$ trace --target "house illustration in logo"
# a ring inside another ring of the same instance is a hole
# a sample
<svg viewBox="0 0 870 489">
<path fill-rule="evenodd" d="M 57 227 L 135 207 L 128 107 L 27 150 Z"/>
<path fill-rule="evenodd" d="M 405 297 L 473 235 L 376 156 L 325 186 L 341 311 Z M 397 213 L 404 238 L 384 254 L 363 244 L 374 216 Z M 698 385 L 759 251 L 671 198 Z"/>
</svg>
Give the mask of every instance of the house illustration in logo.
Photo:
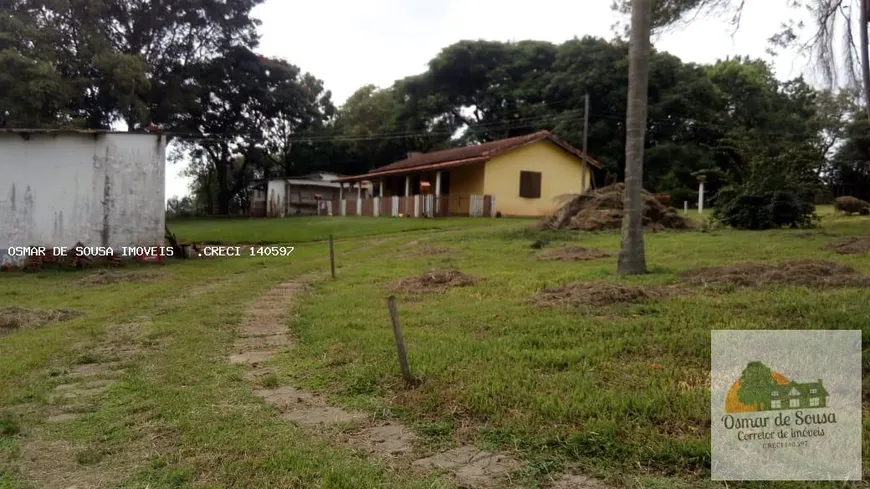
<svg viewBox="0 0 870 489">
<path fill-rule="evenodd" d="M 817 382 L 801 383 L 791 381 L 780 373 L 773 371 L 762 363 L 756 361 L 748 364 L 737 381 L 731 387 L 726 396 L 726 412 L 730 413 L 796 409 L 823 408 L 827 406 L 828 393 L 824 387 L 821 378 Z"/>
</svg>

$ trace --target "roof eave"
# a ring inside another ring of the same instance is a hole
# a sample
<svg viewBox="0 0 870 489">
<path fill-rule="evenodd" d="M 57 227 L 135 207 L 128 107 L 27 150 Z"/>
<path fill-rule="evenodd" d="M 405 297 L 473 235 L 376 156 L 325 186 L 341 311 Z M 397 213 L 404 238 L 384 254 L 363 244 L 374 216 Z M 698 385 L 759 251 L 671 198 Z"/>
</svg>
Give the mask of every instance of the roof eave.
<svg viewBox="0 0 870 489">
<path fill-rule="evenodd" d="M 482 161 L 487 161 L 507 152 L 545 140 L 549 141 L 593 167 L 603 169 L 602 165 L 596 160 L 562 140 L 548 131 L 541 131 L 537 137 L 518 145 L 499 149 L 481 156 L 441 163 L 426 164 L 417 166 L 378 171 L 378 169 L 363 175 L 345 177 L 336 179 L 338 183 L 359 181 L 360 180 L 415 173 L 445 167 L 461 166 Z"/>
<path fill-rule="evenodd" d="M 487 161 L 491 159 L 491 156 L 485 156 L 452 161 L 440 163 L 436 163 L 406 168 L 397 169 L 378 172 L 371 172 L 366 174 L 342 178 L 335 180 L 340 183 L 358 181 L 361 180 L 370 180 L 390 176 L 399 176 L 446 168 L 450 168 Z"/>
</svg>

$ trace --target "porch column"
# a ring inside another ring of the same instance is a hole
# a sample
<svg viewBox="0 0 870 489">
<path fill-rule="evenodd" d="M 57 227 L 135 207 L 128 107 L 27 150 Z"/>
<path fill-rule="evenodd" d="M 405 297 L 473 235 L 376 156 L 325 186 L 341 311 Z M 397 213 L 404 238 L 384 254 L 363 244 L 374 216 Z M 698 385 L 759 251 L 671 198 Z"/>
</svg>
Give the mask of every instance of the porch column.
<svg viewBox="0 0 870 489">
<path fill-rule="evenodd" d="M 410 175 L 407 175 L 405 181 L 405 196 L 410 196 Z"/>
<path fill-rule="evenodd" d="M 384 179 L 380 179 L 379 186 L 379 196 L 382 197 L 384 196 L 384 189 L 385 181 Z"/>
<path fill-rule="evenodd" d="M 441 171 L 437 171 L 436 174 L 435 191 L 435 195 L 438 196 L 441 194 Z"/>
<path fill-rule="evenodd" d="M 357 182 L 357 200 L 360 200 L 361 198 L 361 186 L 362 188 L 361 182 Z"/>
<path fill-rule="evenodd" d="M 343 198 L 343 191 L 344 183 L 342 182 L 340 182 L 339 193 L 339 200 L 342 200 Z"/>
</svg>

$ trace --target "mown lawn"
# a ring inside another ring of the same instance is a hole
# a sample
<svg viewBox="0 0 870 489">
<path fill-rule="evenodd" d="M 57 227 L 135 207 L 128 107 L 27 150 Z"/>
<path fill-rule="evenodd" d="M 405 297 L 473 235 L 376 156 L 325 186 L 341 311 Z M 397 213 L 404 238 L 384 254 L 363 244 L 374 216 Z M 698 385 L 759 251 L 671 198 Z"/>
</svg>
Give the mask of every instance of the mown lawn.
<svg viewBox="0 0 870 489">
<path fill-rule="evenodd" d="M 177 219 L 166 222 L 169 228 L 181 242 L 192 242 L 212 244 L 283 244 L 304 243 L 328 239 L 330 234 L 337 238 L 344 238 L 390 234 L 402 232 L 476 227 L 494 222 L 490 219 L 466 218 L 422 219 L 406 218 L 325 217 L 298 217 L 279 219 Z"/>
<path fill-rule="evenodd" d="M 35 438 L 74 446 L 79 471 L 101 466 L 146 441 L 162 444 L 119 488 L 237 487 L 326 488 L 446 488 L 452 486 L 437 477 L 422 481 L 378 466 L 346 449 L 334 447 L 281 420 L 251 390 L 227 356 L 246 305 L 270 287 L 313 269 L 328 275 L 324 237 L 335 234 L 339 279 L 321 281 L 303 302 L 291 327 L 301 346 L 275 359 L 282 384 L 296 384 L 326 393 L 334 402 L 404 419 L 433 448 L 445 448 L 464 441 L 518 453 L 526 463 L 522 485 L 533 489 L 558 470 L 574 466 L 625 487 L 650 489 L 726 487 L 709 482 L 709 366 L 711 329 L 860 329 L 870 336 L 870 291 L 859 289 L 813 291 L 795 287 L 682 295 L 631 306 L 578 309 L 541 307 L 529 302 L 541 288 L 569 282 L 599 280 L 639 285 L 674 284 L 680 271 L 706 265 L 799 258 L 835 259 L 870 274 L 868 255 L 841 256 L 822 249 L 835 236 L 870 235 L 870 218 L 841 219 L 827 214 L 822 231 L 649 233 L 646 238 L 651 275 L 624 279 L 614 277 L 618 233 L 535 232 L 528 221 L 478 219 L 416 220 L 329 218 L 169 223 L 173 233 L 199 241 L 300 243 L 290 257 L 198 260 L 165 265 L 155 281 L 86 286 L 81 272 L 0 275 L 0 306 L 73 309 L 86 314 L 80 319 L 0 336 L 0 489 L 27 489 L 20 475 L 22 447 Z M 96 411 L 77 421 L 49 425 L 50 394 L 62 371 L 100 355 L 97 345 L 137 344 L 139 351 L 117 384 L 110 388 Z M 476 285 L 423 296 L 397 295 L 411 369 L 423 381 L 417 389 L 402 388 L 386 307 L 387 283 L 431 269 L 453 267 L 482 278 Z M 553 240 L 549 247 L 572 244 L 611 251 L 615 257 L 589 262 L 542 262 L 528 245 L 542 236 Z M 729 483 L 728 487 L 761 488 L 845 487 L 837 484 L 781 483 Z M 447 248 L 448 253 L 414 256 L 423 246 Z M 870 455 L 870 425 L 865 421 L 865 463 Z M 358 237 L 388 232 L 384 238 Z M 117 331 L 136 331 L 131 338 Z"/>
<path fill-rule="evenodd" d="M 119 272 L 128 273 L 125 283 L 85 285 L 86 272 L 3 273 L 0 277 L 0 309 L 10 305 L 39 309 L 72 309 L 86 314 L 81 318 L 34 329 L 24 329 L 0 336 L 0 489 L 30 489 L 21 476 L 22 455 L 28 443 L 61 443 L 74 453 L 73 468 L 83 474 L 93 470 L 113 472 L 113 464 L 120 466 L 126 452 L 140 452 L 146 459 L 135 471 L 116 480 L 118 488 L 149 489 L 193 487 L 298 488 L 451 488 L 436 479 L 426 481 L 410 480 L 370 463 L 345 449 L 335 448 L 282 420 L 254 394 L 238 368 L 226 361 L 246 304 L 272 286 L 311 269 L 329 275 L 325 244 L 299 245 L 290 258 L 235 258 L 173 262 L 164 266 L 122 268 Z M 118 383 L 109 388 L 96 410 L 77 420 L 56 424 L 46 421 L 52 409 L 51 393 L 67 370 L 85 363 L 111 361 L 100 348 L 108 343 L 117 349 L 138 348 Z M 354 260 L 388 252 L 396 238 L 377 240 L 340 240 L 336 242 L 338 273 L 342 275 Z M 38 471 L 56 472 L 69 465 L 69 454 L 48 452 Z M 156 281 L 145 283 L 136 278 L 155 271 L 161 274 Z M 419 239 L 428 235 L 424 233 L 409 233 Z"/>
<path fill-rule="evenodd" d="M 527 461 L 527 487 L 533 487 L 556 470 L 572 465 L 626 487 L 663 488 L 725 487 L 709 482 L 709 399 L 710 331 L 714 329 L 862 329 L 866 343 L 870 338 L 870 289 L 829 289 L 821 291 L 789 286 L 748 290 L 696 291 L 636 305 L 593 308 L 541 307 L 529 301 L 543 288 L 573 282 L 605 281 L 646 286 L 679 283 L 678 273 L 695 267 L 802 258 L 837 260 L 870 275 L 868 255 L 840 256 L 822 248 L 836 236 L 870 234 L 870 218 L 837 218 L 826 212 L 822 230 L 751 232 L 725 230 L 646 234 L 650 275 L 620 279 L 614 276 L 619 239 L 617 233 L 534 232 L 525 225 L 432 238 L 425 244 L 450 249 L 444 254 L 421 257 L 405 256 L 408 246 L 374 265 L 350 268 L 339 281 L 320 284 L 314 297 L 302 304 L 299 320 L 292 325 L 303 346 L 293 358 L 285 358 L 284 373 L 311 388 L 329 393 L 336 402 L 396 416 L 410 424 L 434 446 L 448 446 L 470 440 L 483 447 L 517 450 Z M 483 279 L 475 285 L 421 296 L 399 292 L 399 308 L 411 369 L 423 380 L 420 388 L 402 389 L 386 305 L 387 285 L 400 278 L 417 275 L 431 268 L 455 268 Z M 552 240 L 551 247 L 570 244 L 610 251 L 614 257 L 590 262 L 539 262 L 529 244 L 543 235 Z M 795 483 L 731 483 L 728 487 L 764 488 L 845 487 L 841 484 Z M 864 460 L 870 456 L 870 424 L 865 422 Z"/>
</svg>

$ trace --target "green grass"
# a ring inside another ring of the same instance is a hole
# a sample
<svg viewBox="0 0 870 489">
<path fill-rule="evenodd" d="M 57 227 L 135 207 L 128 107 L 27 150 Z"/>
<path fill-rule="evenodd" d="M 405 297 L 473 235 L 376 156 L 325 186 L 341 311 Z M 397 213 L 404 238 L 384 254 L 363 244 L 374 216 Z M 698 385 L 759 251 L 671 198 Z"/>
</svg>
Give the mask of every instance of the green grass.
<svg viewBox="0 0 870 489">
<path fill-rule="evenodd" d="M 295 217 L 282 219 L 182 219 L 169 221 L 167 225 L 181 242 L 203 242 L 209 244 L 252 244 L 303 243 L 324 240 L 331 234 L 336 238 L 343 238 L 380 235 L 413 231 L 477 227 L 494 221 L 488 219 L 470 218 L 421 219 L 409 218 L 322 217 L 321 217 Z"/>
<path fill-rule="evenodd" d="M 383 469 L 345 449 L 333 447 L 283 421 L 250 390 L 239 369 L 226 362 L 245 305 L 273 285 L 313 268 L 329 274 L 324 244 L 299 246 L 290 258 L 245 258 L 172 262 L 162 268 L 169 276 L 165 281 L 85 287 L 76 284 L 82 272 L 7 273 L 0 279 L 0 302 L 12 301 L 21 307 L 77 309 L 87 314 L 82 318 L 0 337 L 0 407 L 21 415 L 0 414 L 0 488 L 28 488 L 18 472 L 20 448 L 32 438 L 62 441 L 79 448 L 71 455 L 82 471 L 96 470 L 93 464 L 113 464 L 112 454 L 141 450 L 154 440 L 168 440 L 136 472 L 115 486 L 123 488 L 232 487 L 270 488 L 451 487 L 437 479 L 421 481 Z M 140 344 L 140 351 L 117 384 L 111 387 L 96 411 L 75 422 L 47 425 L 50 390 L 60 382 L 54 375 L 78 364 L 93 362 L 100 355 L 95 347 L 110 340 L 120 347 Z M 393 245 L 389 238 L 381 242 L 340 240 L 335 243 L 339 277 L 350 267 L 354 254 L 387 252 Z M 134 337 L 118 335 L 119 326 L 136 324 Z"/>
<path fill-rule="evenodd" d="M 421 258 L 385 257 L 378 267 L 355 267 L 339 281 L 320 284 L 316 297 L 304 303 L 294 327 L 302 344 L 298 355 L 285 359 L 284 371 L 300 378 L 307 387 L 323 391 L 339 403 L 378 412 L 387 411 L 413 425 L 436 446 L 465 439 L 486 447 L 520 451 L 528 462 L 528 487 L 533 487 L 549 471 L 571 464 L 628 487 L 643 479 L 643 487 L 721 487 L 709 482 L 709 391 L 705 384 L 710 363 L 710 329 L 861 329 L 870 340 L 869 289 L 811 290 L 792 287 L 684 295 L 645 304 L 574 310 L 535 307 L 527 301 L 541 288 L 576 281 L 606 280 L 638 285 L 676 283 L 678 273 L 693 267 L 794 258 L 818 258 L 842 261 L 869 275 L 870 263 L 866 256 L 840 256 L 821 249 L 834 235 L 867 234 L 870 219 L 838 219 L 828 215 L 823 230 L 746 232 L 719 229 L 710 232 L 650 233 L 645 236 L 651 275 L 619 279 L 613 275 L 620 237 L 614 233 L 537 232 L 521 227 L 447 236 L 427 242 L 454 250 L 446 255 Z M 416 275 L 432 267 L 454 267 L 483 279 L 478 285 L 418 298 L 399 295 L 399 308 L 411 369 L 424 380 L 421 388 L 402 390 L 382 287 L 400 277 Z M 538 262 L 528 244 L 541 235 L 556 241 L 609 250 L 615 258 L 585 263 Z M 746 483 L 728 487 L 843 487 L 835 484 Z M 865 425 L 865 461 L 870 446 Z"/>
<path fill-rule="evenodd" d="M 0 336 L 0 489 L 28 488 L 18 472 L 21 447 L 33 438 L 66 442 L 77 447 L 72 455 L 83 472 L 112 462 L 114 454 L 138 449 L 144 441 L 165 440 L 149 459 L 116 487 L 446 488 L 451 486 L 437 476 L 423 481 L 406 471 L 392 471 L 281 421 L 226 359 L 246 305 L 273 285 L 313 269 L 328 275 L 324 237 L 336 234 L 338 280 L 320 282 L 298 308 L 299 317 L 291 325 L 301 345 L 273 362 L 278 375 L 261 379 L 265 387 L 291 381 L 327 395 L 336 403 L 402 419 L 434 450 L 464 442 L 519 453 L 525 464 L 521 487 L 533 488 L 558 471 L 572 465 L 625 487 L 653 489 L 726 487 L 709 481 L 709 393 L 705 384 L 710 367 L 710 329 L 860 329 L 870 338 L 870 294 L 867 289 L 813 291 L 791 287 L 678 296 L 634 306 L 578 309 L 542 309 L 527 302 L 541 288 L 573 281 L 604 280 L 641 285 L 672 284 L 681 270 L 700 266 L 793 258 L 819 258 L 843 261 L 870 275 L 868 256 L 838 256 L 822 249 L 835 235 L 868 235 L 870 218 L 837 218 L 826 212 L 823 230 L 748 232 L 715 229 L 708 232 L 649 233 L 645 236 L 651 275 L 616 279 L 614 258 L 582 263 L 539 262 L 528 245 L 539 237 L 617 252 L 618 233 L 536 232 L 527 220 L 310 218 L 174 222 L 169 226 L 181 239 L 230 243 L 299 243 L 290 257 L 216 259 L 172 262 L 164 267 L 165 280 L 83 287 L 80 271 L 0 274 L 0 301 L 25 307 L 77 309 L 86 315 L 75 320 Z M 51 389 L 59 383 L 56 374 L 74 366 L 107 360 L 97 347 L 106 343 L 140 346 L 140 352 L 95 411 L 72 423 L 46 424 Z M 412 371 L 423 380 L 415 390 L 402 388 L 385 300 L 387 283 L 437 267 L 455 267 L 482 278 L 476 286 L 415 298 L 399 293 L 399 311 Z M 730 488 L 835 488 L 843 484 L 775 483 L 728 483 Z M 418 257 L 405 254 L 424 243 L 450 249 L 448 254 Z M 870 458 L 870 425 L 864 424 L 864 459 Z M 382 233 L 390 236 L 374 239 L 359 237 Z"/>
</svg>

